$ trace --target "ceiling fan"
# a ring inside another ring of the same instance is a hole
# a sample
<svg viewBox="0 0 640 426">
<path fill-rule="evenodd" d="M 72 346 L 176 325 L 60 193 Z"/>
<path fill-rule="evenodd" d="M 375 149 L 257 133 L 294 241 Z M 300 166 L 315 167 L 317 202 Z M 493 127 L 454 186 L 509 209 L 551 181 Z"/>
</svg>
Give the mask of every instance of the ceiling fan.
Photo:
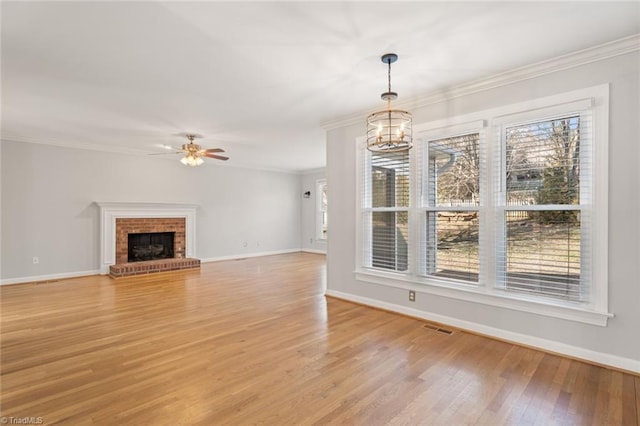
<svg viewBox="0 0 640 426">
<path fill-rule="evenodd" d="M 182 154 L 185 156 L 180 160 L 182 164 L 193 167 L 201 165 L 204 162 L 203 157 L 225 161 L 229 159 L 228 157 L 214 154 L 225 152 L 222 148 L 203 149 L 200 145 L 194 143 L 194 139 L 201 138 L 203 137 L 200 135 L 188 133 L 183 135 L 190 141 L 184 144 L 179 148 L 164 146 L 168 149 L 177 150 L 172 154 Z M 168 153 L 159 153 L 157 154 L 150 154 L 153 155 L 162 155 Z"/>
</svg>

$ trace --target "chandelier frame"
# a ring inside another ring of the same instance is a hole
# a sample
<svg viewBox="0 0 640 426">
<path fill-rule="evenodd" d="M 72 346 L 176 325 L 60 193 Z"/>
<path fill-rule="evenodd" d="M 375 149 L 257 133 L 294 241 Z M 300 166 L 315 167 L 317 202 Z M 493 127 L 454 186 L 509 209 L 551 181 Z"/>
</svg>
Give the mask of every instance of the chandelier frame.
<svg viewBox="0 0 640 426">
<path fill-rule="evenodd" d="M 396 92 L 391 91 L 391 64 L 398 60 L 398 56 L 393 53 L 387 53 L 381 57 L 381 62 L 388 64 L 388 91 L 381 94 L 381 99 L 387 102 L 387 109 L 374 112 L 367 117 L 367 149 L 373 152 L 399 152 L 406 151 L 412 148 L 413 144 L 412 123 L 412 114 L 408 111 L 397 109 L 393 109 L 391 103 L 398 96 Z"/>
</svg>

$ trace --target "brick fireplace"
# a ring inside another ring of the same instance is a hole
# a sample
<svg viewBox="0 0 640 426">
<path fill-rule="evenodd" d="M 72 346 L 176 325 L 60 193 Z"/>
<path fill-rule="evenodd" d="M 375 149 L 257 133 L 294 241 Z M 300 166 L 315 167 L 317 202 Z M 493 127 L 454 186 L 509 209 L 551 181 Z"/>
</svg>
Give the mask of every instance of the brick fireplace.
<svg viewBox="0 0 640 426">
<path fill-rule="evenodd" d="M 115 277 L 134 275 L 171 270 L 199 267 L 201 262 L 195 258 L 195 220 L 197 206 L 184 204 L 138 203 L 96 203 L 100 208 L 100 272 Z M 156 260 L 129 262 L 128 255 L 129 234 L 142 234 L 145 233 L 173 233 L 173 250 L 169 250 L 174 257 Z"/>
<path fill-rule="evenodd" d="M 181 258 L 185 257 L 185 232 L 186 228 L 185 223 L 185 218 L 116 218 L 116 264 L 128 263 L 128 246 L 129 234 L 175 232 L 173 251 L 175 258 Z"/>
</svg>

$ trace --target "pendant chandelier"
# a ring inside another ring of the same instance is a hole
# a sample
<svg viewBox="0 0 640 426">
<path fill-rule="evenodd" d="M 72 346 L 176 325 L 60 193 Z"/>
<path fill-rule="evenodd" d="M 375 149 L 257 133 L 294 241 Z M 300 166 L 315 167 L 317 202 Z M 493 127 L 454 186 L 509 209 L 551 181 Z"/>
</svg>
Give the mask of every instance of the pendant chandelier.
<svg viewBox="0 0 640 426">
<path fill-rule="evenodd" d="M 406 151 L 412 148 L 412 117 L 411 113 L 403 110 L 392 109 L 391 101 L 397 99 L 398 94 L 391 91 L 391 63 L 395 62 L 398 58 L 397 54 L 389 53 L 381 57 L 382 62 L 388 64 L 388 91 L 381 94 L 381 99 L 387 102 L 387 109 L 375 112 L 371 114 L 367 117 L 367 149 L 373 152 L 395 152 Z"/>
</svg>

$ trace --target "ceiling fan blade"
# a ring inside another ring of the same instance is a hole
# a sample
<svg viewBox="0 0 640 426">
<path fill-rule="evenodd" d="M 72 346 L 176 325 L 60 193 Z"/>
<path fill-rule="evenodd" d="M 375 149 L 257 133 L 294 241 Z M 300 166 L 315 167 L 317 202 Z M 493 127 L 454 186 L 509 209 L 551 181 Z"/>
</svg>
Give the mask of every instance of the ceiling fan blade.
<svg viewBox="0 0 640 426">
<path fill-rule="evenodd" d="M 203 152 L 210 153 L 215 153 L 226 152 L 223 149 L 219 148 L 215 148 L 211 149 L 207 149 Z"/>
<path fill-rule="evenodd" d="M 179 154 L 184 154 L 184 152 L 182 151 L 178 151 L 174 152 L 170 152 L 152 153 L 146 155 L 162 155 Z"/>
<path fill-rule="evenodd" d="M 211 158 L 220 160 L 225 161 L 229 159 L 228 157 L 216 155 L 209 153 L 204 153 L 204 156 L 208 158 Z"/>
</svg>

